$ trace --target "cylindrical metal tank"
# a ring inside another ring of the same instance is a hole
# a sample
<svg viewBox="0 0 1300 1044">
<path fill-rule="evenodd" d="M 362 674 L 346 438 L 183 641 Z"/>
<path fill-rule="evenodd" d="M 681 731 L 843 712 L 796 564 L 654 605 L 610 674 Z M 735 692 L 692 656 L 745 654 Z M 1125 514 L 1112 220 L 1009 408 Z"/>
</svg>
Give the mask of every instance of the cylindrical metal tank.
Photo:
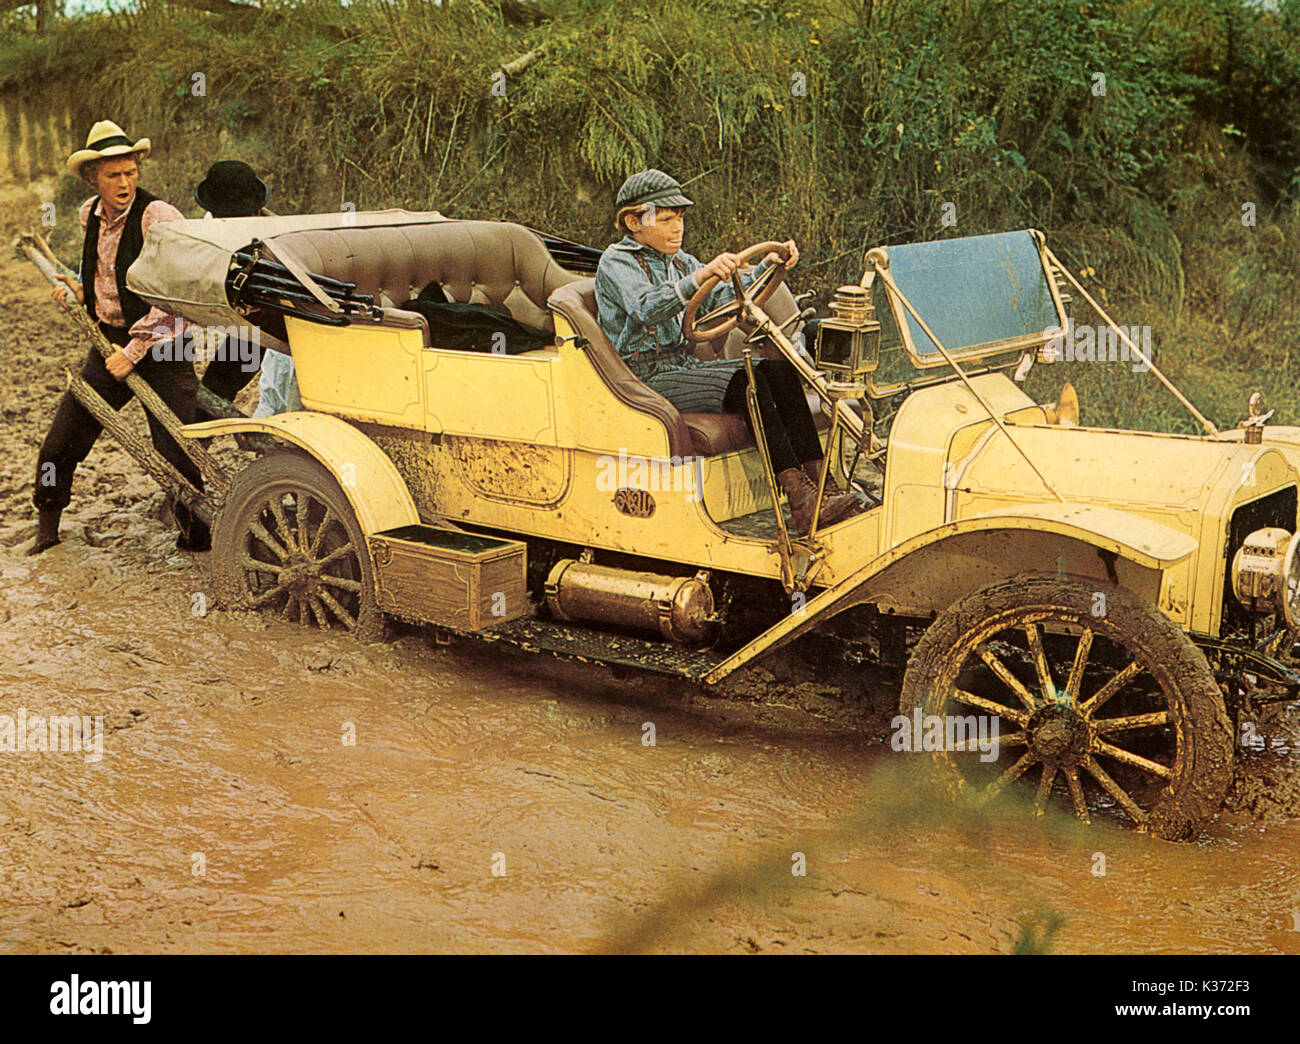
<svg viewBox="0 0 1300 1044">
<path fill-rule="evenodd" d="M 701 641 L 709 636 L 715 623 L 713 598 L 704 573 L 689 577 L 675 577 L 622 569 L 564 559 L 556 563 L 546 581 L 546 601 L 553 615 L 562 620 L 587 620 L 658 632 L 666 639 L 683 643 Z"/>
</svg>

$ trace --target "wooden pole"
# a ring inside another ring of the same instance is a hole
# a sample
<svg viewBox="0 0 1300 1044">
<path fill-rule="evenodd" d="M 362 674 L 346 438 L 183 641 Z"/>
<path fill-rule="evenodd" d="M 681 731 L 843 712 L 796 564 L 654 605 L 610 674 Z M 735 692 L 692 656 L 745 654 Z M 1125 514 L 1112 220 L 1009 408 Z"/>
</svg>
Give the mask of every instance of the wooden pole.
<svg viewBox="0 0 1300 1044">
<path fill-rule="evenodd" d="M 54 253 L 42 235 L 37 232 L 30 233 L 33 242 L 41 252 L 55 267 L 61 273 L 76 279 L 77 273 L 62 262 Z"/>
<path fill-rule="evenodd" d="M 200 382 L 196 389 L 196 399 L 198 406 L 212 416 L 227 419 L 244 419 L 247 415 L 235 408 L 233 404 L 217 395 Z M 76 273 L 61 262 L 40 233 L 34 232 L 29 234 L 33 243 L 58 271 L 75 278 Z M 249 439 L 257 439 L 254 435 Z"/>
<path fill-rule="evenodd" d="M 184 438 L 180 432 L 181 422 L 151 387 L 134 370 L 124 378 L 128 386 L 148 412 L 159 421 L 195 465 L 218 498 L 224 497 L 230 481 L 228 474 L 211 456 L 201 442 Z M 61 305 L 77 324 L 83 335 L 107 359 L 119 350 L 106 339 L 94 321 L 84 309 L 72 300 Z M 59 277 L 57 269 L 41 251 L 32 234 L 20 235 L 16 244 L 52 285 L 66 285 Z M 173 344 L 173 350 L 179 350 L 179 346 Z"/>
<path fill-rule="evenodd" d="M 129 424 L 82 377 L 65 368 L 69 390 L 91 415 L 140 465 L 162 488 L 176 499 L 183 501 L 208 525 L 212 525 L 214 510 L 211 501 L 191 484 L 171 463 L 159 454 L 151 442 Z"/>
<path fill-rule="evenodd" d="M 1215 425 L 1190 402 L 1172 381 L 1168 379 L 1113 320 L 1051 251 L 1044 247 L 1045 252 L 1053 265 L 1066 276 L 1069 281 L 1087 302 L 1118 336 L 1131 352 L 1139 358 L 1175 398 L 1186 408 L 1201 425 L 1207 434 L 1213 437 L 1218 437 L 1220 433 Z"/>
</svg>

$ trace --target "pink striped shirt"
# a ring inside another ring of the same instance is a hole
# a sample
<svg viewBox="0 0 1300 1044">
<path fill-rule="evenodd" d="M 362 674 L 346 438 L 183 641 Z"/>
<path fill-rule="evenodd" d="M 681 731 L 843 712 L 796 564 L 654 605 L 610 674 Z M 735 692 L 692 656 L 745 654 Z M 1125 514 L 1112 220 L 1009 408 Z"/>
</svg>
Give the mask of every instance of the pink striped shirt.
<svg viewBox="0 0 1300 1044">
<path fill-rule="evenodd" d="M 99 320 L 109 325 L 121 328 L 126 325 L 118 295 L 115 266 L 117 252 L 131 204 L 110 223 L 105 217 L 102 202 L 96 203 L 97 196 L 85 201 L 79 209 L 80 225 L 84 235 L 93 203 L 100 223 L 97 266 L 93 277 L 96 309 Z M 166 311 L 154 306 L 130 328 L 131 341 L 121 350 L 133 364 L 138 363 L 156 342 L 172 335 L 174 324 L 180 324 L 183 331 L 186 324 Z M 176 208 L 163 200 L 154 200 L 145 209 L 141 218 L 142 236 L 146 236 L 153 222 L 183 219 L 184 215 Z M 165 328 L 165 334 L 156 333 L 156 328 Z M 83 283 L 88 274 L 82 272 Z"/>
</svg>

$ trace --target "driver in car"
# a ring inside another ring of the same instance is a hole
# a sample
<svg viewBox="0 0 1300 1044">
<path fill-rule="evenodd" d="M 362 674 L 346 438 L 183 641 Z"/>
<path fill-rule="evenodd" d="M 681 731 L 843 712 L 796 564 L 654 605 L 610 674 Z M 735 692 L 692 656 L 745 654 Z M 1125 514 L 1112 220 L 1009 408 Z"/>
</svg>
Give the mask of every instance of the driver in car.
<svg viewBox="0 0 1300 1044">
<path fill-rule="evenodd" d="M 753 432 L 746 404 L 746 376 L 742 359 L 698 360 L 682 333 L 681 314 L 702 283 L 714 275 L 721 280 L 700 310 L 702 315 L 734 299 L 731 278 L 741 264 L 737 254 L 722 252 L 706 265 L 681 249 L 687 208 L 693 205 L 677 180 L 655 168 L 629 176 L 617 193 L 615 223 L 624 238 L 603 251 L 594 281 L 599 323 L 631 371 L 683 413 L 736 413 Z M 801 536 L 808 533 L 825 462 L 819 437 L 797 370 L 783 356 L 754 361 L 756 392 L 773 471 L 789 502 L 795 529 Z M 830 525 L 863 510 L 855 496 L 838 491 L 829 475 L 818 524 Z M 783 260 L 774 250 L 753 270 L 740 272 L 743 287 Z M 788 268 L 797 262 L 799 253 L 793 240 L 784 243 Z"/>
</svg>

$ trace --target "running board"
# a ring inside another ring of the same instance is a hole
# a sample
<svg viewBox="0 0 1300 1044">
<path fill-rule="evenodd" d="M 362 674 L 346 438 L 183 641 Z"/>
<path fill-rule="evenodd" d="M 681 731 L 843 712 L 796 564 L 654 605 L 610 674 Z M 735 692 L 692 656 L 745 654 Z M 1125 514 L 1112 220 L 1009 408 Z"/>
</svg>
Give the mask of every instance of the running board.
<svg viewBox="0 0 1300 1044">
<path fill-rule="evenodd" d="M 725 654 L 709 649 L 699 649 L 661 640 L 647 639 L 616 632 L 533 618 L 522 618 L 474 631 L 439 626 L 436 630 L 453 635 L 514 646 L 528 652 L 546 652 L 562 658 L 583 662 L 626 667 L 658 674 L 698 681 L 726 659 Z"/>
</svg>

